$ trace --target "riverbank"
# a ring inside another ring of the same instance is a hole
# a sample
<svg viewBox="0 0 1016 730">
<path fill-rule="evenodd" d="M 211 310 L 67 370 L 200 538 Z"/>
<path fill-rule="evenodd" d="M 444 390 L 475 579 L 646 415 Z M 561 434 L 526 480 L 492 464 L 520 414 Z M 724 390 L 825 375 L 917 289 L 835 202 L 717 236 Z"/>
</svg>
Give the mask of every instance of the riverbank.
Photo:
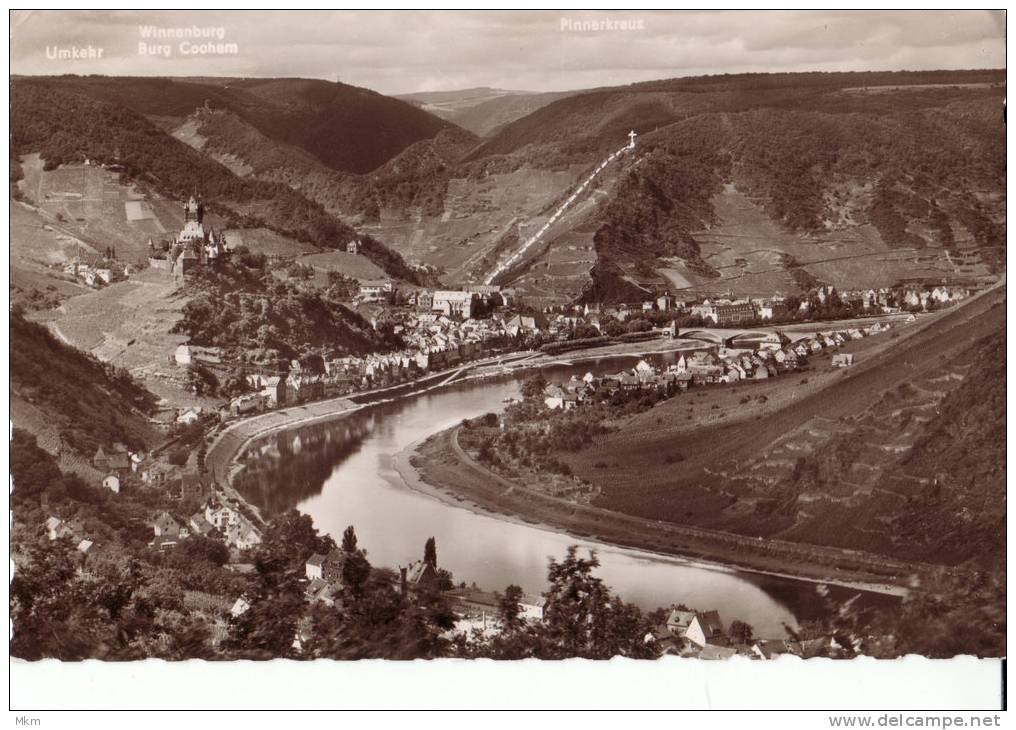
<svg viewBox="0 0 1016 730">
<path fill-rule="evenodd" d="M 508 376 L 521 371 L 559 365 L 573 365 L 614 357 L 643 357 L 679 351 L 690 351 L 709 347 L 709 343 L 679 338 L 659 337 L 659 338 L 628 343 L 615 343 L 553 355 L 532 351 L 518 351 L 467 363 L 425 376 L 416 381 L 372 391 L 362 392 L 267 412 L 235 421 L 217 433 L 207 451 L 206 466 L 217 483 L 229 487 L 238 466 L 233 462 L 253 440 L 278 431 L 337 418 L 359 409 L 391 399 L 418 395 L 459 381 Z M 883 317 L 874 317 L 867 321 L 878 321 Z"/>
<path fill-rule="evenodd" d="M 451 503 L 483 511 L 500 519 L 519 519 L 529 524 L 612 545 L 620 545 L 654 553 L 721 564 L 741 570 L 847 586 L 897 595 L 905 595 L 912 576 L 930 571 L 934 566 L 890 558 L 872 553 L 813 544 L 749 536 L 661 521 L 560 499 L 495 474 L 464 452 L 457 442 L 458 426 L 425 439 L 412 453 L 400 456 L 405 483 Z M 995 305 L 998 295 L 980 294 L 957 308 L 924 316 L 922 325 L 898 334 L 880 346 L 897 351 L 903 342 L 909 345 L 947 336 L 939 331 L 944 327 L 980 322 L 985 311 Z M 865 372 L 882 368 L 882 359 L 872 356 L 850 375 L 855 379 Z M 921 352 L 917 360 L 930 363 L 931 355 Z M 927 326 L 939 322 L 944 323 L 933 331 Z M 869 387 L 870 392 L 880 392 L 880 387 Z"/>
<path fill-rule="evenodd" d="M 426 376 L 410 383 L 292 406 L 255 415 L 232 422 L 216 434 L 206 453 L 206 467 L 218 483 L 228 487 L 239 466 L 234 461 L 253 441 L 276 432 L 342 417 L 357 410 L 398 398 L 415 396 L 462 381 L 511 375 L 520 371 L 562 364 L 574 364 L 609 357 L 640 357 L 686 349 L 699 349 L 703 344 L 687 340 L 660 339 L 633 343 L 613 344 L 589 350 L 576 351 L 574 356 L 551 356 L 532 351 L 521 351 L 470 363 Z"/>
<path fill-rule="evenodd" d="M 679 560 L 694 565 L 832 585 L 893 596 L 905 596 L 910 573 L 897 570 L 904 564 L 854 552 L 790 543 L 758 539 L 647 520 L 554 498 L 514 483 L 495 474 L 473 460 L 457 445 L 457 426 L 412 444 L 394 457 L 394 467 L 405 486 L 447 504 L 490 517 L 556 533 L 566 533 L 578 539 L 656 559 Z"/>
<path fill-rule="evenodd" d="M 506 520 L 647 555 L 679 560 L 701 561 L 713 566 L 797 580 L 829 583 L 861 590 L 902 596 L 913 566 L 859 553 L 793 543 L 783 543 L 649 520 L 556 499 L 522 486 L 509 484 L 472 461 L 454 444 L 448 442 L 414 465 L 410 453 L 399 453 L 394 460 L 404 485 L 450 504 Z M 219 433 L 205 458 L 210 470 L 227 489 L 239 467 L 235 459 L 256 440 L 274 432 L 342 417 L 367 406 L 427 392 L 467 379 L 517 375 L 518 371 L 557 365 L 570 365 L 612 357 L 636 357 L 704 346 L 701 342 L 663 338 L 655 340 L 618 344 L 556 356 L 521 352 L 486 359 L 437 373 L 413 383 L 288 408 L 237 421 Z M 439 439 L 439 434 L 418 445 L 423 453 Z M 436 463 L 447 473 L 437 474 Z"/>
</svg>

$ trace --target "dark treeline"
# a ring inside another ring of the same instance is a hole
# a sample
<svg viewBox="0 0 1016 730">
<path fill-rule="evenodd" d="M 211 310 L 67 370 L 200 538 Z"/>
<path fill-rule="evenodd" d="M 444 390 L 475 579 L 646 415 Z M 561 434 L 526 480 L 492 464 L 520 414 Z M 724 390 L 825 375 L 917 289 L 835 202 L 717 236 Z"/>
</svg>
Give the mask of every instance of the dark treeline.
<svg viewBox="0 0 1016 730">
<path fill-rule="evenodd" d="M 278 359 L 288 360 L 310 354 L 326 354 L 338 356 L 388 350 L 401 344 L 396 336 L 377 331 L 360 315 L 329 296 L 329 290 L 304 289 L 292 283 L 279 280 L 272 275 L 263 255 L 254 255 L 242 248 L 233 252 L 227 260 L 194 274 L 192 284 L 196 292 L 184 308 L 182 320 L 175 325 L 174 331 L 187 335 L 195 345 L 222 347 L 255 362 L 274 362 Z"/>
</svg>

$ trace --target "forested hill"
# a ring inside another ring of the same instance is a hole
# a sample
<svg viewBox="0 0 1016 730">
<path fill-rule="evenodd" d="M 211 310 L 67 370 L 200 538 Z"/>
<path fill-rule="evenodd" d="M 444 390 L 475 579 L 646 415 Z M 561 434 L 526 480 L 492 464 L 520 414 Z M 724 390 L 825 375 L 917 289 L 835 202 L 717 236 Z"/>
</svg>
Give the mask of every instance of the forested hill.
<svg viewBox="0 0 1016 730">
<path fill-rule="evenodd" d="M 155 405 L 156 397 L 135 381 L 127 371 L 106 363 L 59 341 L 43 326 L 26 320 L 18 313 L 10 314 L 10 393 L 13 401 L 22 401 L 30 411 L 44 413 L 46 430 L 55 430 L 65 447 L 69 447 L 82 456 L 90 458 L 100 445 L 107 449 L 117 442 L 136 448 L 144 448 L 151 432 L 147 417 Z M 18 423 L 18 427 L 32 429 L 30 424 Z"/>
<path fill-rule="evenodd" d="M 390 331 L 375 330 L 363 316 L 349 309 L 326 291 L 322 293 L 302 291 L 293 284 L 276 280 L 269 271 L 264 256 L 251 254 L 240 249 L 226 261 L 195 274 L 190 285 L 195 294 L 184 308 L 184 317 L 173 330 L 187 335 L 192 344 L 221 347 L 239 358 L 275 365 L 279 358 L 287 362 L 309 352 L 328 348 L 329 354 L 340 356 L 390 350 L 401 343 Z"/>
<path fill-rule="evenodd" d="M 355 235 L 353 229 L 298 192 L 282 184 L 238 177 L 225 167 L 174 138 L 135 111 L 111 102 L 100 101 L 45 81 L 17 80 L 11 86 L 11 157 L 38 151 L 49 168 L 87 158 L 104 163 L 121 165 L 128 176 L 150 185 L 166 196 L 182 200 L 199 189 L 212 210 L 223 215 L 231 225 L 241 227 L 265 226 L 287 236 L 325 248 L 341 247 Z M 417 274 L 396 254 L 372 239 L 365 248 L 365 255 L 394 276 L 415 282 Z"/>
<path fill-rule="evenodd" d="M 821 86 L 757 88 L 753 85 L 737 89 L 734 80 L 717 90 L 707 85 L 691 91 L 667 91 L 658 85 L 635 91 L 615 90 L 573 97 L 543 108 L 495 138 L 475 154 L 524 146 L 529 158 L 533 149 L 574 150 L 576 154 L 615 143 L 630 126 L 639 131 L 638 165 L 619 180 L 608 205 L 601 210 L 595 241 L 598 257 L 585 298 L 603 300 L 630 298 L 632 280 L 650 287 L 661 282 L 651 271 L 661 267 L 659 259 L 676 255 L 700 276 L 720 276 L 705 263 L 691 234 L 725 222 L 717 217 L 712 201 L 731 184 L 747 196 L 782 230 L 806 238 L 871 225 L 887 248 L 938 249 L 974 248 L 990 270 L 999 271 L 1005 263 L 1005 126 L 1002 118 L 1005 87 L 945 85 L 849 89 Z"/>
<path fill-rule="evenodd" d="M 457 128 L 413 105 L 363 88 L 320 80 L 292 78 L 268 79 L 100 77 L 20 77 L 16 82 L 75 92 L 92 99 L 128 108 L 152 120 L 181 121 L 200 107 L 230 111 L 273 140 L 303 149 L 334 170 L 364 174 L 377 168 L 414 143 L 432 138 L 443 130 Z"/>
<path fill-rule="evenodd" d="M 599 152 L 609 150 L 633 127 L 640 134 L 653 131 L 695 115 L 713 112 L 735 113 L 762 108 L 805 110 L 817 110 L 834 105 L 847 112 L 844 102 L 861 96 L 866 111 L 886 113 L 899 108 L 900 98 L 892 93 L 900 89 L 927 94 L 951 89 L 954 95 L 977 88 L 995 87 L 994 96 L 1000 100 L 1004 94 L 1005 70 L 970 71 L 810 73 L 725 75 L 678 78 L 586 90 L 553 102 L 505 126 L 470 155 L 475 159 L 497 154 L 509 154 L 528 145 L 566 144 L 576 151 L 583 149 Z M 918 112 L 933 96 L 916 95 L 904 106 Z"/>
</svg>

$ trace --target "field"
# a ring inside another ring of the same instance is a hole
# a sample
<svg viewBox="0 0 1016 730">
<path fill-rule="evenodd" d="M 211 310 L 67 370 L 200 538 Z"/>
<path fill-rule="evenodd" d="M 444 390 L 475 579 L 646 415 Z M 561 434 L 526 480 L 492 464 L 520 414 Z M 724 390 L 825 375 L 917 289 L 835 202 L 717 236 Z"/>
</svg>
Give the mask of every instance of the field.
<svg viewBox="0 0 1016 730">
<path fill-rule="evenodd" d="M 311 266 L 319 272 L 337 271 L 347 276 L 361 281 L 385 278 L 385 272 L 379 267 L 364 256 L 353 254 L 343 251 L 333 251 L 302 256 L 298 259 L 300 263 Z"/>
<path fill-rule="evenodd" d="M 694 559 L 699 558 L 766 573 L 800 576 L 863 588 L 894 585 L 916 567 L 864 554 L 774 540 L 761 541 L 732 534 L 706 530 L 623 514 L 550 496 L 499 477 L 476 462 L 458 446 L 456 426 L 429 438 L 411 454 L 401 453 L 396 458 L 396 468 L 411 487 L 454 505 L 509 519 L 516 519 L 529 524 L 546 525 L 579 537 Z"/>
<path fill-rule="evenodd" d="M 184 371 L 174 362 L 173 355 L 176 347 L 187 340 L 186 336 L 170 334 L 172 327 L 182 316 L 182 309 L 187 300 L 170 275 L 149 269 L 134 276 L 128 281 L 121 282 L 68 299 L 57 310 L 46 317 L 46 323 L 58 338 L 105 361 L 126 368 L 152 392 L 178 407 L 203 404 L 202 400 L 194 397 L 187 391 Z"/>
<path fill-rule="evenodd" d="M 250 229 L 226 229 L 225 234 L 229 247 L 245 246 L 255 253 L 273 256 L 294 257 L 316 252 L 318 249 L 311 244 L 303 243 L 265 228 L 254 228 Z"/>
<path fill-rule="evenodd" d="M 72 280 L 57 269 L 79 251 L 92 251 L 91 247 L 35 208 L 20 202 L 10 200 L 10 269 L 12 293 L 22 298 L 29 308 L 35 308 L 31 303 L 38 302 L 40 306 L 51 305 L 61 300 L 88 291 L 84 286 Z"/>
<path fill-rule="evenodd" d="M 87 256 L 95 251 L 104 252 L 107 246 L 115 248 L 119 259 L 135 262 L 146 258 L 148 238 L 158 239 L 173 236 L 183 223 L 182 211 L 177 203 L 158 198 L 136 188 L 120 184 L 117 173 L 93 165 L 66 165 L 45 172 L 37 154 L 25 156 L 22 165 L 26 176 L 17 184 L 26 196 L 52 224 L 83 243 L 81 254 Z"/>
</svg>

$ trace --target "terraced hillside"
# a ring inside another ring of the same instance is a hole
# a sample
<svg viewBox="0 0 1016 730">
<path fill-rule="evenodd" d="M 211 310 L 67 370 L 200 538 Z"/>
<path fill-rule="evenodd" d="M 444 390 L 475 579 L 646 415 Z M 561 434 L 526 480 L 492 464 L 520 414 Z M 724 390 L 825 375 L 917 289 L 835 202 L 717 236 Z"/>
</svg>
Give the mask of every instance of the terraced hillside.
<svg viewBox="0 0 1016 730">
<path fill-rule="evenodd" d="M 976 556 L 998 557 L 1005 537 L 1004 385 L 995 374 L 1004 368 L 1005 293 L 998 287 L 959 308 L 928 316 L 901 330 L 898 338 L 862 340 L 854 369 L 836 370 L 821 358 L 799 377 L 787 376 L 759 385 L 707 388 L 665 402 L 603 437 L 578 456 L 565 456 L 575 472 L 601 490 L 598 506 L 637 516 L 739 533 L 871 551 L 905 559 L 955 564 Z"/>
<path fill-rule="evenodd" d="M 231 173 L 222 190 L 235 217 L 320 248 L 335 248 L 353 234 L 335 218 L 347 219 L 372 235 L 367 257 L 391 274 L 413 280 L 412 264 L 425 264 L 449 285 L 481 281 L 551 215 L 600 161 L 624 142 L 631 128 L 639 134 L 635 154 L 607 174 L 502 281 L 539 303 L 639 300 L 666 288 L 704 295 L 793 294 L 820 281 L 846 289 L 890 285 L 904 278 L 935 282 L 989 283 L 1005 266 L 1004 72 L 998 71 L 746 75 L 676 79 L 575 93 L 548 103 L 481 139 L 408 104 L 310 82 L 210 80 L 158 84 L 133 80 L 46 80 L 40 87 L 50 95 L 68 92 L 126 105 L 188 144 L 190 176 Z M 335 150 L 365 136 L 371 167 L 340 163 Z M 411 132 L 389 129 L 387 118 L 369 130 L 362 121 L 406 107 Z M 315 147 L 305 137 L 310 132 L 284 129 L 282 122 L 307 122 L 323 138 Z M 367 105 L 355 123 L 344 118 L 340 101 Z M 64 157 L 76 154 L 65 135 L 48 145 Z"/>
</svg>

